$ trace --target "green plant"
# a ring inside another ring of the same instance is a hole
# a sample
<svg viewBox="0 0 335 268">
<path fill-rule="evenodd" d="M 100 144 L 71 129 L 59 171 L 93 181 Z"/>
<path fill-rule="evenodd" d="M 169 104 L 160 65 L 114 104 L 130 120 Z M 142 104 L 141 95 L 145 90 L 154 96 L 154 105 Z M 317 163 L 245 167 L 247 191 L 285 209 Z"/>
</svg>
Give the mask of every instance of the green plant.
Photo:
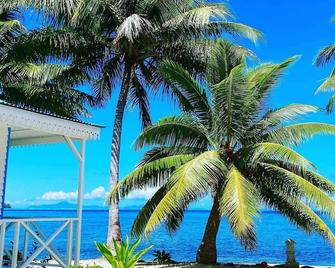
<svg viewBox="0 0 335 268">
<path fill-rule="evenodd" d="M 127 236 L 125 243 L 119 242 L 115 240 L 112 242 L 114 243 L 115 255 L 112 251 L 109 246 L 105 243 L 101 244 L 102 243 L 96 243 L 97 248 L 104 257 L 111 265 L 114 268 L 133 268 L 144 254 L 149 250 L 153 247 L 152 246 L 146 247 L 146 248 L 135 253 L 134 252 L 136 248 L 140 243 L 140 238 L 135 241 L 132 245 L 129 244 L 129 240 Z"/>
<path fill-rule="evenodd" d="M 68 268 L 104 268 L 102 266 L 98 265 L 88 265 L 84 266 L 71 266 Z"/>
<path fill-rule="evenodd" d="M 255 219 L 260 216 L 260 204 L 277 210 L 308 233 L 319 233 L 335 247 L 335 237 L 329 226 L 313 211 L 313 207 L 335 220 L 335 201 L 329 196 L 335 193 L 335 185 L 318 173 L 315 166 L 292 148 L 318 134 L 335 134 L 335 125 L 317 122 L 296 123 L 294 120 L 304 115 L 320 111 L 318 107 L 300 104 L 292 104 L 274 109 L 266 107 L 267 98 L 288 66 L 294 61 L 295 56 L 277 64 L 268 63 L 249 69 L 245 57 L 246 51 L 226 42 L 220 42 L 214 51 L 208 67 L 207 81 L 203 84 L 178 64 L 170 61 L 163 62 L 160 67 L 160 71 L 172 91 L 178 99 L 184 114 L 163 118 L 153 125 L 145 129 L 135 142 L 135 149 L 154 146 L 145 155 L 137 168 L 118 184 L 111 194 L 111 198 L 122 198 L 132 191 L 152 187 L 158 187 L 157 191 L 143 207 L 137 216 L 132 228 L 132 235 L 148 235 L 162 222 L 172 232 L 176 231 L 184 217 L 184 213 L 190 204 L 206 196 L 212 197 L 213 203 L 197 255 L 197 261 L 206 264 L 215 264 L 217 259 L 216 240 L 222 217 L 226 217 L 233 233 L 248 250 L 256 247 Z"/>
<path fill-rule="evenodd" d="M 154 262 L 157 262 L 159 264 L 169 264 L 173 262 L 171 256 L 172 255 L 164 250 L 155 250 L 153 253 L 154 258 Z"/>
</svg>

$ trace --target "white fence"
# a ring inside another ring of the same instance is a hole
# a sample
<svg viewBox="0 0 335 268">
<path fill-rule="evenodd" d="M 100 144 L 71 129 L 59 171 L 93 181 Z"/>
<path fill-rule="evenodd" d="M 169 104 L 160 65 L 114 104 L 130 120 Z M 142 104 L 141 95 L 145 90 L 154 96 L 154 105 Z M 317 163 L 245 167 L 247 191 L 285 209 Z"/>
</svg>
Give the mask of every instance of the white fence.
<svg viewBox="0 0 335 268">
<path fill-rule="evenodd" d="M 25 268 L 34 265 L 41 264 L 39 258 L 43 253 L 47 253 L 52 259 L 52 263 L 43 263 L 43 266 L 62 267 L 67 267 L 73 264 L 73 236 L 74 224 L 79 220 L 76 218 L 7 218 L 3 219 L 0 219 L 0 266 L 3 262 L 5 256 L 5 261 L 9 263 L 9 267 L 16 268 Z M 53 243 L 60 235 L 60 234 L 67 231 L 66 247 L 65 254 L 62 255 L 53 245 Z M 54 229 L 51 234 L 46 234 L 41 227 L 46 222 L 53 223 Z M 8 243 L 8 238 L 10 237 L 12 243 Z M 8 234 L 13 231 L 13 233 L 9 236 Z M 34 242 L 34 248 L 31 247 Z"/>
</svg>

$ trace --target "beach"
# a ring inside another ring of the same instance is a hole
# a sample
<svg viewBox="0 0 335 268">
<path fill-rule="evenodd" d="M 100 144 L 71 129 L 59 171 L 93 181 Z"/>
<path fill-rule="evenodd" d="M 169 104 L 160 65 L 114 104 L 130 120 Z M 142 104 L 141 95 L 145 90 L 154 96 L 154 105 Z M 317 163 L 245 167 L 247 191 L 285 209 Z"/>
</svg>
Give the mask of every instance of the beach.
<svg viewBox="0 0 335 268">
<path fill-rule="evenodd" d="M 190 262 L 188 263 L 169 264 L 165 265 L 161 265 L 149 262 L 141 262 L 136 265 L 137 268 L 145 267 L 146 268 L 209 268 L 213 267 L 218 268 L 260 268 L 262 265 L 254 263 L 236 264 L 229 263 L 223 264 L 219 264 L 214 266 L 208 265 L 203 265 Z M 81 260 L 80 265 L 84 267 L 91 266 L 101 266 L 104 268 L 111 268 L 111 266 L 105 259 L 101 258 L 93 259 Z M 330 266 L 310 265 L 306 265 L 300 264 L 300 268 L 335 268 L 335 266 Z M 283 267 L 283 265 L 277 264 L 270 264 L 269 262 L 268 267 Z M 41 268 L 43 267 L 37 266 L 32 266 L 35 268 Z M 50 262 L 51 265 L 54 262 Z"/>
</svg>

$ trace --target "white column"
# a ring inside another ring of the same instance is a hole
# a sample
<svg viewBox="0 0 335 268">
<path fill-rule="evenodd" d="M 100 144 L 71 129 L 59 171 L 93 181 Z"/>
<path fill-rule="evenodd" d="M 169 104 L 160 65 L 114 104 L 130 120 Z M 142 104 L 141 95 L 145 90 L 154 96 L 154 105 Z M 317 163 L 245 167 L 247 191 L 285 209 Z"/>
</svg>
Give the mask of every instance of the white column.
<svg viewBox="0 0 335 268">
<path fill-rule="evenodd" d="M 0 218 L 4 217 L 3 216 L 3 209 L 5 198 L 4 200 L 5 194 L 6 177 L 7 171 L 7 162 L 9 145 L 10 137 L 10 130 L 9 128 L 4 126 L 0 126 Z"/>
<path fill-rule="evenodd" d="M 68 235 L 67 248 L 67 252 L 66 263 L 68 267 L 71 266 L 72 262 L 72 250 L 73 234 L 73 221 L 71 220 L 69 221 L 68 230 Z"/>
<path fill-rule="evenodd" d="M 23 258 L 22 258 L 24 262 L 27 258 L 28 250 L 29 234 L 25 229 L 24 234 L 24 243 L 23 254 Z"/>
<path fill-rule="evenodd" d="M 11 267 L 14 268 L 16 268 L 17 267 L 18 257 L 19 238 L 20 232 L 20 222 L 16 222 L 15 224 L 14 235 L 13 244 L 12 259 L 12 263 Z"/>
<path fill-rule="evenodd" d="M 85 157 L 85 140 L 81 140 L 80 143 L 80 156 L 79 163 L 80 161 L 79 174 L 78 190 L 77 211 L 77 216 L 78 220 L 77 225 L 76 241 L 75 258 L 75 265 L 78 265 L 80 260 L 80 249 L 81 239 L 82 219 L 82 210 L 83 204 L 84 184 L 84 177 Z"/>
<path fill-rule="evenodd" d="M 6 231 L 6 223 L 4 220 L 1 224 L 0 231 L 0 264 L 4 263 L 3 262 L 4 250 L 5 237 Z"/>
</svg>

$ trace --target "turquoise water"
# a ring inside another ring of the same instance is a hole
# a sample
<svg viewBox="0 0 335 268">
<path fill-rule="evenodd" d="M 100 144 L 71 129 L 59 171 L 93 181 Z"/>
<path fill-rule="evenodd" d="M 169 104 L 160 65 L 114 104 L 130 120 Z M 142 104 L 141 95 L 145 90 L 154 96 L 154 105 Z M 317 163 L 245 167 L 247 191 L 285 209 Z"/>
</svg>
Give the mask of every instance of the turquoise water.
<svg viewBox="0 0 335 268">
<path fill-rule="evenodd" d="M 220 262 L 259 262 L 266 261 L 270 263 L 283 263 L 285 260 L 285 240 L 292 239 L 296 241 L 296 248 L 297 258 L 299 262 L 304 264 L 327 265 L 335 265 L 335 251 L 318 235 L 308 235 L 303 232 L 292 225 L 284 218 L 280 215 L 274 212 L 263 212 L 258 222 L 257 226 L 258 246 L 255 251 L 246 251 L 233 236 L 230 232 L 225 221 L 221 226 L 217 243 L 218 247 L 218 258 Z M 153 250 L 165 250 L 171 253 L 174 260 L 179 261 L 193 261 L 195 258 L 195 253 L 200 242 L 208 214 L 208 211 L 190 211 L 186 213 L 184 221 L 180 229 L 171 237 L 164 228 L 158 228 L 152 235 L 149 241 L 143 241 L 141 247 L 152 243 L 154 246 Z M 83 223 L 82 258 L 85 259 L 99 257 L 99 253 L 95 250 L 94 241 L 104 242 L 106 236 L 108 215 L 107 211 L 103 210 L 86 210 L 83 214 Z M 28 216 L 75 217 L 75 211 L 66 210 L 56 211 L 6 210 L 5 216 Z M 121 222 L 123 234 L 128 234 L 137 211 L 129 211 L 125 210 L 121 212 Z M 65 250 L 66 233 L 63 233 L 60 238 L 54 246 L 61 252 Z M 42 229 L 48 234 L 54 231 L 56 227 L 54 223 L 46 223 L 42 225 Z M 144 258 L 148 260 L 152 259 L 152 254 L 150 251 Z M 334 226 L 331 227 L 335 230 Z"/>
</svg>

